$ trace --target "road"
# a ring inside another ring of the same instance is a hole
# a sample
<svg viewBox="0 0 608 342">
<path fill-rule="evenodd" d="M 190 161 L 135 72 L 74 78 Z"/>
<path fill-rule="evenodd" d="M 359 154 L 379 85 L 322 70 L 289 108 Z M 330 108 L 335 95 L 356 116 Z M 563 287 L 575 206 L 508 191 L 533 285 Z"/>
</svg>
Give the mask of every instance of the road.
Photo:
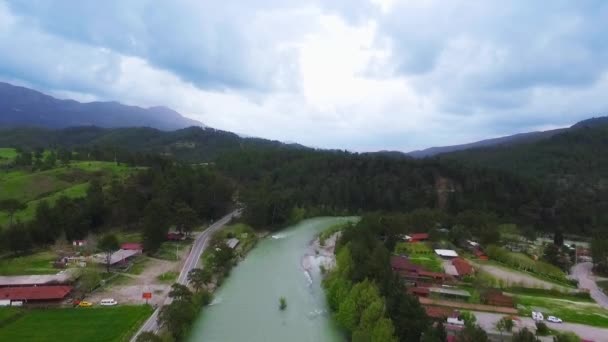
<svg viewBox="0 0 608 342">
<path fill-rule="evenodd" d="M 572 323 L 552 323 L 545 321 L 549 328 L 565 332 L 572 331 L 582 338 L 598 342 L 604 341 L 604 342 L 608 341 L 608 329 Z M 505 315 L 483 312 L 474 312 L 477 319 L 477 322 L 484 330 L 498 333 L 495 327 L 497 322 Z M 531 331 L 535 331 L 535 323 L 533 319 L 529 317 L 520 317 L 520 322 L 515 326 L 519 328 L 528 327 Z"/>
<path fill-rule="evenodd" d="M 176 282 L 183 285 L 187 285 L 187 277 L 189 272 L 197 266 L 201 256 L 206 248 L 213 233 L 224 227 L 232 218 L 240 215 L 240 210 L 235 210 L 214 223 L 199 235 L 196 239 L 178 277 Z M 151 316 L 142 326 L 134 336 L 132 337 L 131 342 L 135 342 L 136 339 L 142 332 L 149 331 L 156 333 L 159 329 L 157 322 L 157 320 L 160 309 L 160 307 L 155 310 Z M 167 297 L 164 302 L 164 306 L 170 304 L 172 300 Z"/>
<path fill-rule="evenodd" d="M 582 262 L 584 263 L 579 263 L 573 266 L 571 270 L 572 277 L 578 280 L 579 284 L 578 283 L 579 288 L 588 290 L 591 296 L 597 303 L 599 305 L 608 310 L 608 296 L 602 291 L 597 286 L 595 278 L 592 273 L 593 264 L 590 262 Z"/>
</svg>

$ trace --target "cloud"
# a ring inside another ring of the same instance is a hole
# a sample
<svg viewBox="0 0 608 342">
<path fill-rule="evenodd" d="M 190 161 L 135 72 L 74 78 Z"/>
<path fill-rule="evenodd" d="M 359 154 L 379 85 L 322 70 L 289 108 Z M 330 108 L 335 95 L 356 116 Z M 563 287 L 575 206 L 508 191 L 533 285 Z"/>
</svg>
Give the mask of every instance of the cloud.
<svg viewBox="0 0 608 342">
<path fill-rule="evenodd" d="M 302 2 L 294 0 L 222 1 L 60 1 L 56 0 L 0 1 L 0 79 L 23 84 L 58 96 L 87 100 L 115 100 L 142 106 L 166 105 L 213 127 L 250 135 L 297 142 L 313 146 L 367 151 L 384 149 L 405 150 L 460 143 L 546 127 L 564 126 L 586 117 L 607 112 L 605 94 L 608 89 L 608 21 L 608 5 L 600 1 L 533 3 L 525 1 L 451 1 L 347 0 Z"/>
</svg>

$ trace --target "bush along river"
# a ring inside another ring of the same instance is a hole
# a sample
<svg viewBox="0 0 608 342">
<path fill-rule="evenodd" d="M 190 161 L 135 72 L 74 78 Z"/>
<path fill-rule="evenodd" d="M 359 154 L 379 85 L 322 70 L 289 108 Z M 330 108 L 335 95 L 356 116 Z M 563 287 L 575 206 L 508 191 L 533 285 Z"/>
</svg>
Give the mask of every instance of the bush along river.
<svg viewBox="0 0 608 342">
<path fill-rule="evenodd" d="M 337 224 L 356 220 L 356 218 L 332 218 L 309 219 L 264 238 L 231 273 L 216 292 L 214 301 L 203 310 L 192 330 L 189 341 L 220 342 L 273 342 L 277 341 L 304 342 L 345 341 L 344 335 L 332 320 L 321 284 L 322 278 L 319 265 L 327 261 L 322 252 L 318 254 L 311 243 L 320 232 Z M 284 300 L 284 310 L 280 309 L 282 296 Z"/>
</svg>

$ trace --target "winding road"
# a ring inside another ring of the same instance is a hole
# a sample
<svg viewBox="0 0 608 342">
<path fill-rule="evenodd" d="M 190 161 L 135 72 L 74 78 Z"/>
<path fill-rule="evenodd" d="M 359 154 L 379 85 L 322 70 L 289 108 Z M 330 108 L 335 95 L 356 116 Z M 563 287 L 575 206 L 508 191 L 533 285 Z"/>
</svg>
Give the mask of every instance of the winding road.
<svg viewBox="0 0 608 342">
<path fill-rule="evenodd" d="M 572 277 L 578 280 L 579 284 L 578 283 L 579 288 L 588 290 L 590 295 L 597 303 L 599 305 L 608 310 L 608 296 L 601 290 L 597 286 L 595 278 L 592 272 L 593 265 L 590 261 L 577 264 L 572 267 L 571 272 Z"/>
<path fill-rule="evenodd" d="M 183 285 L 187 285 L 188 282 L 187 277 L 189 272 L 197 266 L 201 256 L 207 247 L 210 239 L 213 233 L 223 228 L 232 218 L 237 217 L 241 214 L 241 210 L 237 209 L 217 221 L 200 234 L 196 239 L 178 277 L 176 282 Z M 135 342 L 138 336 L 142 333 L 148 331 L 156 333 L 158 332 L 159 328 L 157 321 L 160 307 L 158 307 L 132 338 L 130 342 Z M 171 298 L 167 297 L 164 302 L 164 305 L 168 305 L 172 302 Z"/>
</svg>

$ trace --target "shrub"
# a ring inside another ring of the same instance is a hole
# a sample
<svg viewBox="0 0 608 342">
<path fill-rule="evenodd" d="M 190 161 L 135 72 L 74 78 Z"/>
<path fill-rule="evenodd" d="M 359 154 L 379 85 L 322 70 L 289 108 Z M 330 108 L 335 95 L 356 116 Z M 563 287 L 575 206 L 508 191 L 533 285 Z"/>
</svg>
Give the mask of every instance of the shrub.
<svg viewBox="0 0 608 342">
<path fill-rule="evenodd" d="M 541 322 L 537 322 L 536 325 L 536 331 L 537 335 L 542 336 L 546 336 L 550 334 L 550 331 L 548 327 L 545 323 Z"/>
</svg>

